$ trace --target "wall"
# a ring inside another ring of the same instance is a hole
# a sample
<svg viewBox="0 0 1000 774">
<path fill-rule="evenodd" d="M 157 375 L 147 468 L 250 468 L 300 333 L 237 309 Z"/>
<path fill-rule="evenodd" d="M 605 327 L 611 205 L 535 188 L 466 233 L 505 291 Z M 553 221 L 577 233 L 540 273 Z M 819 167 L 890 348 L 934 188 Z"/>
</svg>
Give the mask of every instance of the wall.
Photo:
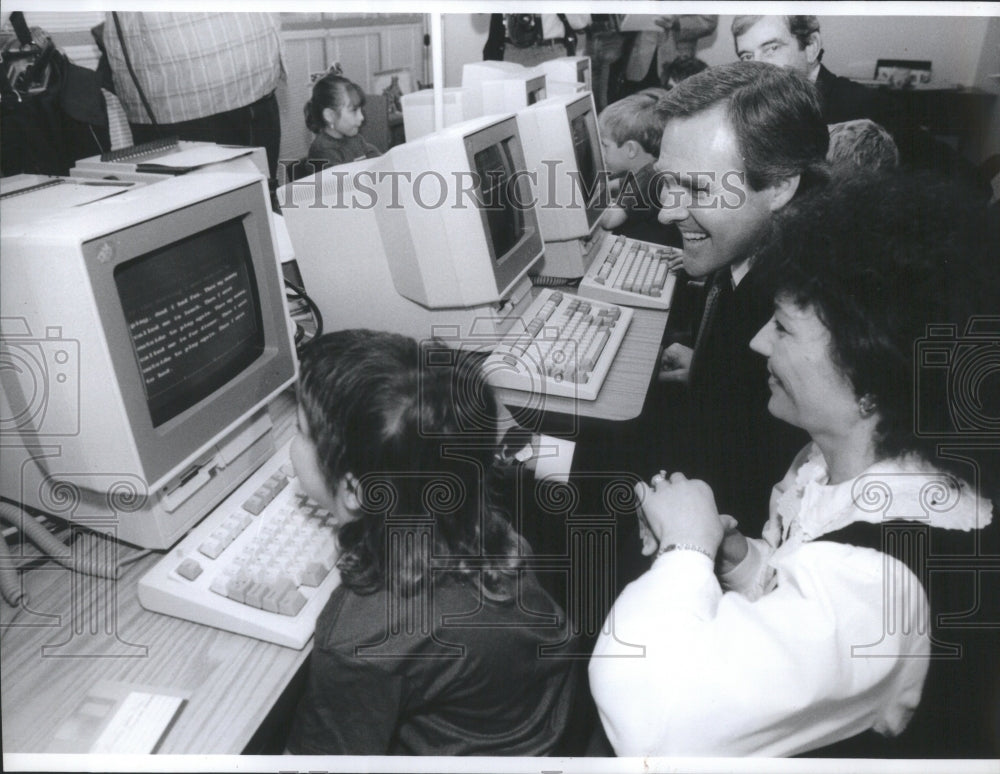
<svg viewBox="0 0 1000 774">
<path fill-rule="evenodd" d="M 981 88 L 994 94 L 1000 95 L 1000 16 L 990 20 L 988 26 L 977 71 L 976 83 Z M 982 149 L 981 157 L 985 159 L 994 154 L 1000 154 L 1000 97 L 994 102 L 992 115 L 986 140 Z"/>
<path fill-rule="evenodd" d="M 989 76 L 1000 73 L 1000 17 L 882 16 L 847 16 L 825 15 L 820 18 L 825 52 L 823 62 L 836 74 L 859 79 L 872 78 L 878 58 L 923 59 L 933 61 L 933 84 L 942 87 L 965 86 L 1000 93 L 1000 79 Z M 460 86 L 462 66 L 465 62 L 479 60 L 487 36 L 489 18 L 487 14 L 444 14 L 444 69 L 446 86 Z M 698 56 L 711 65 L 734 61 L 735 53 L 730 28 L 733 15 L 720 15 L 717 31 L 701 41 Z M 972 152 L 977 161 L 1000 151 L 1000 98 L 994 106 L 991 125 L 984 148 Z"/>
<path fill-rule="evenodd" d="M 887 58 L 932 60 L 934 83 L 941 86 L 976 85 L 977 67 L 990 18 L 985 17 L 835 16 L 825 15 L 820 18 L 824 51 L 823 63 L 836 74 L 854 78 L 873 78 L 877 58 Z M 732 17 L 720 16 L 718 29 L 709 46 L 701 49 L 699 56 L 712 65 L 732 61 L 735 55 L 730 29 Z"/>
</svg>

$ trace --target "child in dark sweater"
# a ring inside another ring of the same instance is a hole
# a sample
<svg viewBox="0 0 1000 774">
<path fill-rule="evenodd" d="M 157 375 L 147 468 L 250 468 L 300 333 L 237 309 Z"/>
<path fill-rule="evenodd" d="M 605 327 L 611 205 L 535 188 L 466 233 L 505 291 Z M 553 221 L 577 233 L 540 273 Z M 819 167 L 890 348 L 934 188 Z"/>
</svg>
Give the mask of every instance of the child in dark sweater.
<svg viewBox="0 0 1000 774">
<path fill-rule="evenodd" d="M 373 158 L 382 154 L 358 133 L 364 121 L 363 106 L 366 98 L 358 85 L 344 77 L 331 73 L 316 81 L 313 87 L 312 96 L 304 108 L 306 126 L 316 135 L 309 149 L 309 160 L 324 160 L 332 165 L 344 164 L 364 158 Z"/>
<path fill-rule="evenodd" d="M 300 361 L 298 434 L 291 444 L 291 459 L 304 491 L 332 514 L 338 526 L 340 586 L 334 591 L 317 622 L 305 692 L 295 714 L 287 749 L 297 755 L 563 755 L 577 743 L 578 708 L 584 706 L 579 661 L 562 649 L 573 641 L 562 609 L 542 587 L 526 562 L 531 551 L 497 504 L 489 476 L 498 426 L 498 405 L 475 360 L 463 358 L 440 340 L 417 341 L 397 334 L 366 330 L 344 330 L 320 336 L 304 349 Z"/>
</svg>

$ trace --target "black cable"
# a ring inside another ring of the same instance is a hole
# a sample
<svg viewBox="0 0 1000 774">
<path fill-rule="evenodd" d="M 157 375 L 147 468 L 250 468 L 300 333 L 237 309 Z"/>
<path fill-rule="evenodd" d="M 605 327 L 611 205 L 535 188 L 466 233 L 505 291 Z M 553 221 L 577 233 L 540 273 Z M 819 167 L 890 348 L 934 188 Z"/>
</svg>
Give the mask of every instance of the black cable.
<svg viewBox="0 0 1000 774">
<path fill-rule="evenodd" d="M 126 66 L 135 85 L 140 98 L 146 110 L 151 122 L 155 126 L 159 126 L 150 105 L 134 70 L 125 42 L 117 12 L 112 12 L 112 16 L 114 21 L 117 35 L 122 51 Z"/>
<path fill-rule="evenodd" d="M 323 331 L 323 320 L 321 312 L 315 302 L 310 298 L 305 289 L 288 279 L 284 278 L 285 285 L 295 293 L 298 298 L 305 302 L 309 309 L 315 323 L 316 329 L 312 338 L 315 338 L 321 335 Z"/>
</svg>

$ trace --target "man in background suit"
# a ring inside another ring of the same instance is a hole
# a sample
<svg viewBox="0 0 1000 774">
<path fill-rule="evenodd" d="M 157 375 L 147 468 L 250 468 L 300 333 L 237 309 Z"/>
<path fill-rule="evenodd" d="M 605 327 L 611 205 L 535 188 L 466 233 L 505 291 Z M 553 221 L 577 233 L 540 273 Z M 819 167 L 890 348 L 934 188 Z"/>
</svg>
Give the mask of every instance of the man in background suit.
<svg viewBox="0 0 1000 774">
<path fill-rule="evenodd" d="M 764 61 L 800 72 L 814 83 L 819 93 L 823 117 L 828 125 L 858 119 L 871 119 L 889 131 L 899 151 L 900 165 L 905 168 L 931 171 L 955 181 L 972 191 L 988 195 L 973 165 L 950 147 L 923 128 L 918 117 L 910 115 L 905 101 L 899 99 L 899 91 L 871 88 L 832 73 L 821 62 L 824 52 L 820 31 L 820 22 L 816 16 L 793 15 L 789 16 L 735 16 L 731 27 L 737 55 L 742 60 Z"/>
<path fill-rule="evenodd" d="M 861 118 L 876 120 L 880 112 L 877 93 L 863 85 L 834 74 L 821 63 L 824 52 L 820 35 L 820 23 L 816 16 L 797 15 L 793 16 L 735 16 L 731 27 L 738 58 L 744 61 L 762 61 L 797 70 L 814 83 L 819 91 L 824 120 L 829 124 Z"/>
</svg>

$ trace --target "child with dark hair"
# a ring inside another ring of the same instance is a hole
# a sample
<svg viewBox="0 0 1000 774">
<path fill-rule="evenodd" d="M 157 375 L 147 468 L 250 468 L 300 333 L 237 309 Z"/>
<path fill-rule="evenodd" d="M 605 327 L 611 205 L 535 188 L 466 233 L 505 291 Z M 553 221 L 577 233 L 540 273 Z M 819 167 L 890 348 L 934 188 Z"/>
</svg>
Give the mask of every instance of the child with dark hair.
<svg viewBox="0 0 1000 774">
<path fill-rule="evenodd" d="M 494 504 L 488 481 L 496 438 L 497 404 L 478 365 L 438 341 L 419 343 L 401 335 L 365 330 L 348 330 L 322 336 L 303 351 L 299 385 L 299 430 L 290 455 L 304 490 L 339 519 L 340 582 L 318 620 L 306 689 L 294 718 L 288 749 L 297 754 L 543 755 L 563 752 L 575 704 L 578 673 L 573 661 L 556 654 L 568 636 L 562 611 L 523 564 L 530 549 Z"/>
<path fill-rule="evenodd" d="M 696 57 L 685 56 L 676 58 L 662 67 L 660 75 L 662 86 L 669 90 L 682 81 L 708 68 L 708 64 L 702 60 Z"/>
<path fill-rule="evenodd" d="M 309 149 L 309 160 L 324 160 L 334 165 L 347 163 L 365 158 L 372 158 L 382 155 L 380 151 L 361 136 L 359 132 L 364 120 L 363 108 L 365 101 L 365 95 L 359 86 L 348 79 L 332 72 L 314 82 L 311 99 L 304 106 L 305 121 L 308 129 L 316 135 Z"/>
</svg>

